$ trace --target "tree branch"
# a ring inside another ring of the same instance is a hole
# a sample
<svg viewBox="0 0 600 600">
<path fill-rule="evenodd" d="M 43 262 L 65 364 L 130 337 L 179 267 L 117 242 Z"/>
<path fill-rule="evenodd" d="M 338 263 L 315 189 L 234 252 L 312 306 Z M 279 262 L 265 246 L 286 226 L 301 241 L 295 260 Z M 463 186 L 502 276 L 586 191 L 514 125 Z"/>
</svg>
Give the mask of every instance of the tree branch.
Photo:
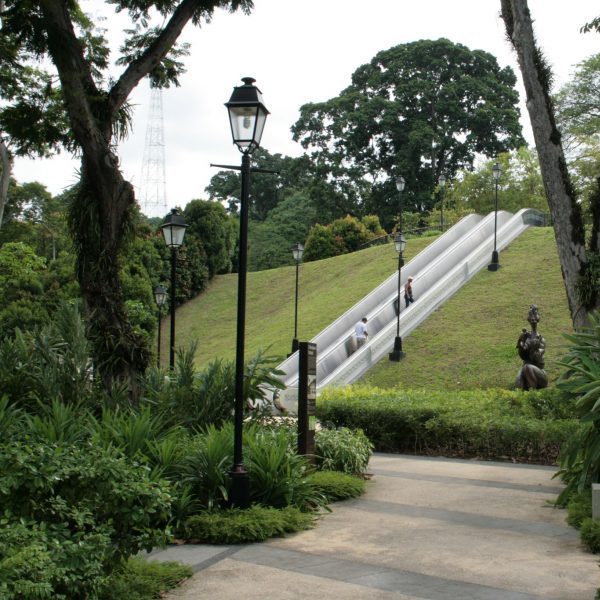
<svg viewBox="0 0 600 600">
<path fill-rule="evenodd" d="M 176 42 L 186 24 L 201 7 L 209 11 L 217 4 L 214 0 L 183 0 L 175 10 L 161 33 L 139 57 L 130 64 L 110 91 L 109 96 L 109 112 L 113 116 L 124 103 L 133 89 L 146 76 L 159 64 Z"/>
<path fill-rule="evenodd" d="M 110 138 L 110 132 L 101 132 L 90 103 L 90 98 L 100 99 L 101 95 L 94 82 L 88 62 L 84 58 L 83 49 L 75 33 L 66 4 L 60 0 L 41 0 L 40 4 L 43 12 L 48 39 L 49 52 L 58 72 L 70 122 L 78 144 L 80 144 L 85 154 L 91 155 L 105 152 Z"/>
</svg>

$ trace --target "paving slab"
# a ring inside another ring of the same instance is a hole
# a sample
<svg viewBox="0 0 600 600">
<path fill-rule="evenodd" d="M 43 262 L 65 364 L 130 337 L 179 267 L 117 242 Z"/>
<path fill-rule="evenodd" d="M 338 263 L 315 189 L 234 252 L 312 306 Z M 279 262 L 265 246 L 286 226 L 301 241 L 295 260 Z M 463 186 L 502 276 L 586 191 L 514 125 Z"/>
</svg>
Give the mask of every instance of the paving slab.
<svg viewBox="0 0 600 600">
<path fill-rule="evenodd" d="M 323 599 L 468 600 L 593 600 L 600 581 L 597 557 L 582 550 L 577 532 L 565 523 L 566 512 L 551 505 L 562 488 L 551 467 L 468 460 L 377 454 L 372 457 L 369 470 L 374 474 L 363 497 L 333 505 L 333 512 L 324 515 L 315 529 L 259 544 L 223 546 L 176 546 L 150 554 L 153 560 L 179 560 L 192 566 L 195 575 L 182 586 L 166 596 L 169 600 L 200 598 L 219 600 L 286 600 L 316 597 Z"/>
</svg>

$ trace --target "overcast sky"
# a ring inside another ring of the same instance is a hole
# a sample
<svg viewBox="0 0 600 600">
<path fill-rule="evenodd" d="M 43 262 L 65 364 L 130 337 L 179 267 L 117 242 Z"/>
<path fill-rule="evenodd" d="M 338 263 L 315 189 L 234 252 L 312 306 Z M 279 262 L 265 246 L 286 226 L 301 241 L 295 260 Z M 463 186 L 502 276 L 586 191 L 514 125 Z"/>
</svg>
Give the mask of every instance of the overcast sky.
<svg viewBox="0 0 600 600">
<path fill-rule="evenodd" d="M 295 156 L 303 153 L 300 145 L 292 141 L 290 128 L 297 119 L 300 106 L 305 103 L 322 101 L 338 95 L 350 82 L 351 74 L 380 51 L 402 43 L 444 37 L 473 49 L 482 49 L 496 56 L 501 66 L 511 65 L 517 74 L 520 94 L 524 95 L 515 57 L 508 44 L 499 14 L 500 0 L 287 0 L 254 0 L 255 7 L 250 16 L 217 12 L 212 22 L 199 29 L 189 25 L 184 33 L 183 39 L 191 43 L 191 55 L 186 59 L 187 73 L 181 78 L 181 87 L 163 91 L 167 207 L 183 206 L 193 198 L 207 198 L 203 191 L 216 171 L 209 163 L 239 164 L 240 156 L 232 142 L 224 103 L 244 75 L 254 77 L 270 113 L 261 143 L 269 152 Z M 538 41 L 554 71 L 557 86 L 567 82 L 575 64 L 600 50 L 600 34 L 579 34 L 580 27 L 600 13 L 597 0 L 528 0 Z M 142 177 L 142 159 L 149 112 L 150 91 L 146 82 L 142 82 L 130 99 L 135 106 L 134 129 L 129 139 L 118 150 L 124 175 L 139 189 Z M 78 162 L 63 155 L 47 160 L 16 160 L 15 177 L 19 182 L 40 181 L 55 195 L 75 182 Z M 118 21 L 101 0 L 89 0 L 85 3 L 93 14 L 111 17 L 106 23 L 107 29 Z M 532 142 L 525 105 L 521 104 L 522 119 L 526 138 Z"/>
</svg>

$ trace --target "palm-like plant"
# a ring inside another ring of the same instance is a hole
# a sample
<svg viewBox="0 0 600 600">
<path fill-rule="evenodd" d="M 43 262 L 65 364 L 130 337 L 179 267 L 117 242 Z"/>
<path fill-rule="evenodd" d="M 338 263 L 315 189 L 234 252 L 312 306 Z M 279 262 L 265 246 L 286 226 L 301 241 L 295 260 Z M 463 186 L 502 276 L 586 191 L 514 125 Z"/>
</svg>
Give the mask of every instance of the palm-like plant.
<svg viewBox="0 0 600 600">
<path fill-rule="evenodd" d="M 565 336 L 571 343 L 570 351 L 559 364 L 567 368 L 557 382 L 557 386 L 573 398 L 576 412 L 584 426 L 580 433 L 572 439 L 562 451 L 559 460 L 561 468 L 560 475 L 568 484 L 558 501 L 563 501 L 576 489 L 581 490 L 592 483 L 600 481 L 600 315 L 590 313 L 590 326 L 579 331 Z"/>
<path fill-rule="evenodd" d="M 227 424 L 218 430 L 212 425 L 208 426 L 202 434 L 196 436 L 186 448 L 186 456 L 183 461 L 182 468 L 183 482 L 189 485 L 194 496 L 202 507 L 210 510 L 224 504 L 228 498 L 229 477 L 228 473 L 231 467 L 233 452 L 233 428 L 231 424 Z"/>
</svg>

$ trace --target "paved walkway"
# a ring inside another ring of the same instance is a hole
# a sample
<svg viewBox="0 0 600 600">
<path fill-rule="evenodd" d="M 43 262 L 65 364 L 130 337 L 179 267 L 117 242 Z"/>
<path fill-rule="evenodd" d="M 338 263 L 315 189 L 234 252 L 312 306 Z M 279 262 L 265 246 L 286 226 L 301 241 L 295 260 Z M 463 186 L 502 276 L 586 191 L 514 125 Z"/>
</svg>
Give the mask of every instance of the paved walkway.
<svg viewBox="0 0 600 600">
<path fill-rule="evenodd" d="M 193 567 L 195 575 L 166 598 L 170 600 L 190 599 L 231 600 L 352 599 L 371 600 L 593 600 L 600 578 L 597 557 L 581 550 L 578 533 L 565 524 L 566 512 L 550 506 L 562 484 L 552 479 L 553 469 L 538 466 L 377 454 L 371 459 L 370 470 L 374 476 L 362 498 L 335 504 L 331 514 L 326 514 L 315 529 L 261 544 L 234 546 L 183 545 L 153 553 L 152 559 L 184 561 Z"/>
</svg>

